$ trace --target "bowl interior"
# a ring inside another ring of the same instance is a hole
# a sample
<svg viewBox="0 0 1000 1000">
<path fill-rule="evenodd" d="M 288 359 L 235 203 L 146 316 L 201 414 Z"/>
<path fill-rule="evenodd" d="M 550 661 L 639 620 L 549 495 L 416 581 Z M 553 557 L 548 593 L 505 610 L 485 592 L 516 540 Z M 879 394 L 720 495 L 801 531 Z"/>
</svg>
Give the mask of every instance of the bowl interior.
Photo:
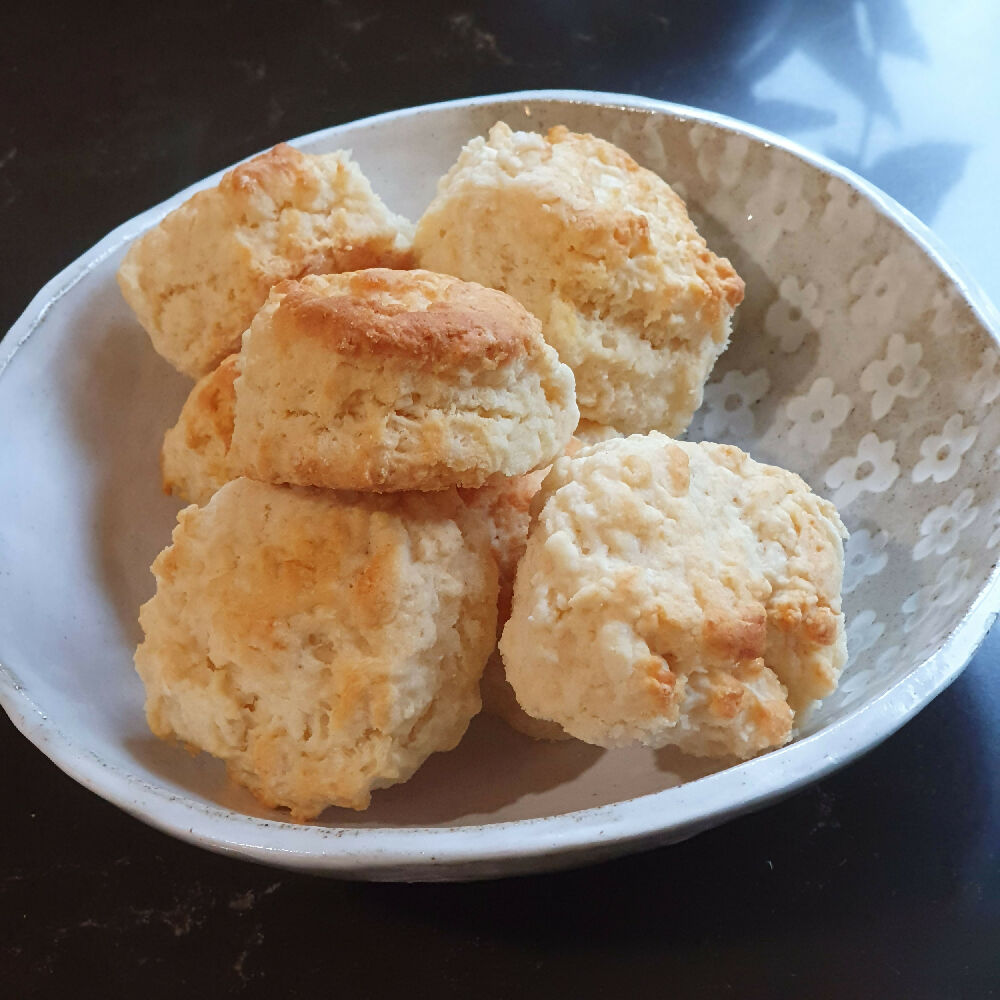
<svg viewBox="0 0 1000 1000">
<path fill-rule="evenodd" d="M 1000 534 L 1000 418 L 991 406 L 1000 394 L 997 347 L 958 287 L 906 230 L 838 176 L 737 129 L 656 111 L 561 101 L 501 101 L 433 108 L 328 130 L 297 143 L 311 153 L 349 147 L 389 206 L 416 219 L 464 142 L 502 118 L 514 127 L 537 129 L 560 123 L 610 139 L 675 185 L 713 249 L 730 257 L 748 286 L 730 347 L 716 368 L 687 437 L 736 443 L 761 460 L 789 467 L 837 504 L 850 531 L 845 592 L 851 660 L 839 690 L 801 728 L 804 737 L 844 720 L 916 671 L 958 624 L 993 571 Z M 191 385 L 156 355 L 116 290 L 115 273 L 128 241 L 163 215 L 154 209 L 84 260 L 49 304 L 34 305 L 0 383 L 0 483 L 0 659 L 54 731 L 157 792 L 280 820 L 226 780 L 222 765 L 204 756 L 192 758 L 155 740 L 144 726 L 141 685 L 132 667 L 139 605 L 153 593 L 149 564 L 169 538 L 179 504 L 160 492 L 157 450 Z M 551 745 L 531 742 L 491 719 L 479 718 L 457 751 L 433 757 L 410 783 L 378 793 L 367 814 L 329 809 L 318 822 L 328 827 L 456 826 L 549 816 L 647 795 L 706 775 L 726 765 L 641 749 L 607 752 L 575 742 Z M 748 779 L 768 758 L 745 764 Z"/>
</svg>

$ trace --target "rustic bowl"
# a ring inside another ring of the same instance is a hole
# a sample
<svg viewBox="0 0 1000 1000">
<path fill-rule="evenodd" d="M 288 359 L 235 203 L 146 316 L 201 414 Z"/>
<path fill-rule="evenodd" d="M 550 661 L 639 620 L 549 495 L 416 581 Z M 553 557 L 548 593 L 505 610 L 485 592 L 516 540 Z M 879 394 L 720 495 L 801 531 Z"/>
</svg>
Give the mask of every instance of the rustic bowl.
<svg viewBox="0 0 1000 1000">
<path fill-rule="evenodd" d="M 996 616 L 1000 499 L 997 315 L 920 222 L 865 181 L 785 140 L 717 115 L 635 97 L 575 92 L 537 92 L 469 100 L 400 111 L 306 135 L 293 144 L 313 153 L 349 146 L 381 195 L 396 210 L 417 218 L 464 142 L 502 118 L 516 128 L 543 129 L 558 122 L 611 139 L 676 186 L 713 248 L 730 257 L 748 286 L 732 345 L 718 364 L 688 436 L 737 443 L 761 460 L 787 466 L 836 502 L 851 533 L 844 590 L 851 660 L 838 691 L 815 712 L 789 746 L 739 765 L 690 760 L 670 751 L 605 751 L 579 743 L 536 744 L 481 716 L 456 751 L 434 756 L 410 783 L 377 793 L 367 813 L 330 809 L 313 825 L 291 825 L 227 781 L 221 763 L 159 743 L 145 729 L 142 687 L 132 667 L 137 609 L 154 588 L 147 566 L 168 540 L 179 504 L 160 492 L 157 463 L 161 434 L 174 420 L 190 385 L 155 354 L 117 291 L 114 273 L 129 243 L 215 175 L 122 225 L 45 286 L 5 338 L 0 387 L 0 700 L 18 728 L 68 774 L 113 803 L 162 830 L 211 849 L 291 868 L 373 879 L 458 879 L 551 869 L 682 839 L 811 782 L 885 739 L 957 676 Z"/>
</svg>

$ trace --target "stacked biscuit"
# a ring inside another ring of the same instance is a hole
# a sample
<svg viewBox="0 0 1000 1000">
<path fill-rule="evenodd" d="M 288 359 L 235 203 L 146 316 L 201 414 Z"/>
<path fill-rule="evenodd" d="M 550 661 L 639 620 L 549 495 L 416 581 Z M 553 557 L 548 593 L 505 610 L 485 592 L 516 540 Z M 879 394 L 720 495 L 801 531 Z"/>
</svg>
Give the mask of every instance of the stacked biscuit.
<svg viewBox="0 0 1000 1000">
<path fill-rule="evenodd" d="M 331 805 L 366 808 L 373 789 L 406 780 L 432 752 L 454 748 L 481 703 L 536 739 L 578 738 L 603 746 L 673 744 L 693 754 L 746 757 L 789 740 L 796 714 L 834 688 L 845 657 L 840 597 L 843 529 L 835 510 L 790 472 L 757 464 L 733 447 L 675 442 L 699 404 L 705 379 L 726 344 L 743 285 L 731 265 L 708 250 L 670 186 L 606 141 L 556 128 L 543 137 L 500 125 L 467 145 L 415 229 L 388 210 L 347 155 L 308 156 L 283 145 L 243 165 L 172 213 L 132 247 L 119 273 L 123 292 L 163 357 L 198 380 L 162 447 L 163 486 L 193 504 L 180 512 L 172 543 L 152 564 L 158 592 L 139 612 L 146 639 L 135 653 L 152 731 L 225 759 L 231 776 L 263 801 L 305 821 Z"/>
</svg>

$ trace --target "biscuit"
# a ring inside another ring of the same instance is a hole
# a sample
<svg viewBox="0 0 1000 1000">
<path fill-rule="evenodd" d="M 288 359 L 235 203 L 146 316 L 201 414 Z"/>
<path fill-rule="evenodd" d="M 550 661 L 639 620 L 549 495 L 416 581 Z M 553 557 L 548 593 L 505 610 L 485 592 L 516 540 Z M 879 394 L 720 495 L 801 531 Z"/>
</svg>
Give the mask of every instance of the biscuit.
<svg viewBox="0 0 1000 1000">
<path fill-rule="evenodd" d="M 134 661 L 146 688 L 146 720 L 158 738 L 176 739 L 225 760 L 230 775 L 267 806 L 288 808 L 294 820 L 309 820 L 331 804 L 360 810 L 368 806 L 372 790 L 406 780 L 431 753 L 454 748 L 480 706 L 479 679 L 495 638 L 496 570 L 485 533 L 474 525 L 454 491 L 386 497 L 283 487 L 237 479 L 223 486 L 206 506 L 181 510 L 171 544 L 152 563 L 158 590 L 139 612 L 145 636 Z"/>
<path fill-rule="evenodd" d="M 330 273 L 375 266 L 404 267 L 411 265 L 410 245 L 411 223 L 389 211 L 346 151 L 310 156 L 283 143 L 224 174 L 217 187 L 197 193 L 132 244 L 119 270 L 118 279 L 122 294 L 151 338 L 154 348 L 177 369 L 197 379 L 215 368 L 223 357 L 240 349 L 240 337 L 276 282 L 310 273 Z"/>
<path fill-rule="evenodd" d="M 574 436 L 584 446 L 590 445 L 618 437 L 624 436 L 617 433 L 613 428 L 586 420 L 581 420 L 576 429 Z"/>
<path fill-rule="evenodd" d="M 244 337 L 231 458 L 246 476 L 267 481 L 382 492 L 480 486 L 493 474 L 521 475 L 560 455 L 578 420 L 572 374 L 541 337 L 538 321 L 512 298 L 500 292 L 431 272 L 374 269 L 332 276 L 313 276 L 276 286 Z"/>
<path fill-rule="evenodd" d="M 487 526 L 492 552 L 498 567 L 499 583 L 497 640 L 510 614 L 514 580 L 518 562 L 524 554 L 530 525 L 530 504 L 548 470 L 544 469 L 524 476 L 511 478 L 496 477 L 480 489 L 459 491 L 474 518 L 479 518 Z M 484 712 L 501 718 L 512 728 L 532 738 L 542 740 L 557 740 L 569 738 L 555 722 L 531 717 L 521 708 L 507 679 L 499 650 L 495 648 L 487 663 L 481 682 L 481 694 Z"/>
<path fill-rule="evenodd" d="M 176 425 L 166 432 L 161 451 L 161 472 L 164 491 L 190 503 L 205 504 L 222 485 L 236 477 L 229 459 L 229 451 L 234 427 L 235 381 L 239 374 L 238 365 L 239 355 L 230 355 L 215 369 L 197 382 L 185 402 Z"/>
<path fill-rule="evenodd" d="M 603 747 L 638 742 L 655 747 L 674 745 L 694 755 L 746 757 L 789 740 L 795 712 L 833 689 L 846 656 L 840 600 L 844 529 L 832 505 L 813 495 L 801 479 L 783 470 L 761 465 L 731 446 L 676 442 L 656 432 L 597 444 L 554 464 L 532 506 L 538 514 L 516 575 L 512 612 L 499 643 L 509 681 L 528 714 L 558 722 L 569 734 Z"/>
<path fill-rule="evenodd" d="M 542 320 L 544 336 L 574 372 L 581 418 L 626 434 L 656 430 L 680 434 L 701 402 L 704 381 L 729 340 L 732 312 L 742 299 L 745 286 L 728 261 L 711 252 L 691 221 L 683 203 L 666 182 L 608 142 L 556 126 L 545 135 L 513 131 L 501 121 L 483 138 L 472 139 L 438 187 L 436 196 L 417 225 L 414 247 L 418 265 L 508 291 Z"/>
<path fill-rule="evenodd" d="M 767 641 L 764 658 L 788 690 L 788 702 L 795 713 L 806 713 L 813 703 L 834 692 L 847 657 L 846 638 L 841 603 L 844 557 L 843 543 L 848 535 L 833 504 L 814 494 L 799 476 L 779 467 L 758 463 L 735 446 L 704 445 L 717 465 L 743 480 L 745 485 L 737 498 L 743 520 L 753 529 L 762 551 L 762 566 L 772 590 L 767 603 Z"/>
</svg>

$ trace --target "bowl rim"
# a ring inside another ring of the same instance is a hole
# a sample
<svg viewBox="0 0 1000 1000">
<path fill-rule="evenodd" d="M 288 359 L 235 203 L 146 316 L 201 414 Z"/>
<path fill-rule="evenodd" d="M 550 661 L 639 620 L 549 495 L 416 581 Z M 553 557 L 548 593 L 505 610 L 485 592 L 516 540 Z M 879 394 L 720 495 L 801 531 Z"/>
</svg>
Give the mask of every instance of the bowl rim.
<svg viewBox="0 0 1000 1000">
<path fill-rule="evenodd" d="M 847 763 L 894 733 L 959 675 L 994 622 L 1000 602 L 1000 566 L 996 568 L 943 644 L 882 695 L 814 734 L 762 756 L 685 784 L 610 804 L 550 816 L 481 824 L 423 827 L 322 827 L 258 818 L 168 790 L 102 758 L 95 751 L 59 729 L 46 715 L 12 665 L 0 660 L 0 703 L 18 730 L 70 777 L 111 803 L 161 831 L 210 850 L 284 867 L 349 877 L 390 878 L 465 877 L 509 871 L 541 869 L 681 839 L 789 793 Z M 1000 345 L 1000 314 L 972 278 L 928 228 L 895 200 L 851 171 L 793 141 L 719 113 L 646 97 L 615 93 L 557 89 L 516 91 L 404 108 L 325 128 L 288 140 L 294 147 L 318 141 L 339 132 L 424 114 L 491 104 L 546 102 L 643 111 L 712 125 L 782 150 L 847 183 L 902 229 L 955 285 L 991 337 Z M 0 392 L 5 369 L 62 297 L 109 256 L 195 192 L 218 181 L 227 166 L 118 226 L 44 285 L 7 333 L 13 344 L 0 362 Z"/>
</svg>

